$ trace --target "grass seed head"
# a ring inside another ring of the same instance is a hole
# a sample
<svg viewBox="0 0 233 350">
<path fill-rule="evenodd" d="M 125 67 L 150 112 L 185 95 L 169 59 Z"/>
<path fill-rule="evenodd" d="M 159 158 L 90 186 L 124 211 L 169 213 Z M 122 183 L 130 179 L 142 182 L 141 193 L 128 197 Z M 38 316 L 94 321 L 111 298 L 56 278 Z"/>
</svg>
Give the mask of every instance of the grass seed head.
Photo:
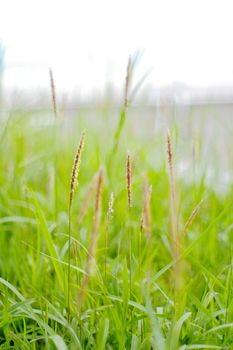
<svg viewBox="0 0 233 350">
<path fill-rule="evenodd" d="M 70 187 L 70 206 L 71 208 L 73 197 L 74 191 L 78 184 L 78 177 L 81 160 L 81 157 L 84 146 L 85 138 L 85 133 L 83 132 L 81 136 L 80 142 L 74 159 L 71 176 Z"/>
<path fill-rule="evenodd" d="M 113 211 L 114 196 L 113 192 L 111 192 L 108 206 L 107 219 L 109 223 L 111 218 L 112 217 Z"/>
<path fill-rule="evenodd" d="M 172 144 L 171 140 L 170 131 L 171 130 L 167 129 L 167 145 L 168 163 L 169 173 L 170 187 L 171 201 L 171 205 L 173 206 L 173 210 L 176 204 L 175 191 L 175 182 L 173 168 L 173 159 Z"/>
<path fill-rule="evenodd" d="M 125 82 L 125 86 L 124 99 L 124 108 L 127 109 L 128 107 L 129 102 L 128 98 L 129 90 L 130 80 L 131 82 L 132 68 L 131 57 L 129 56 L 127 67 Z"/>
<path fill-rule="evenodd" d="M 131 171 L 131 157 L 129 153 L 128 152 L 127 161 L 127 190 L 128 206 L 129 210 L 131 207 L 132 202 L 131 195 L 131 174 L 132 176 Z"/>
<path fill-rule="evenodd" d="M 170 131 L 171 130 L 167 129 L 167 146 L 168 160 L 169 168 L 172 168 L 173 166 L 173 158 L 172 149 L 171 140 Z"/>
<path fill-rule="evenodd" d="M 203 202 L 203 200 L 201 200 L 201 201 L 193 210 L 185 224 L 183 229 L 182 231 L 182 235 L 186 234 L 189 228 L 192 224 L 194 220 L 198 214 L 200 210 L 201 206 Z"/>
<path fill-rule="evenodd" d="M 54 116 L 57 117 L 57 107 L 56 96 L 56 92 L 54 80 L 53 73 L 52 69 L 51 68 L 49 69 L 50 83 L 51 94 L 52 100 L 52 104 L 53 108 Z"/>
</svg>

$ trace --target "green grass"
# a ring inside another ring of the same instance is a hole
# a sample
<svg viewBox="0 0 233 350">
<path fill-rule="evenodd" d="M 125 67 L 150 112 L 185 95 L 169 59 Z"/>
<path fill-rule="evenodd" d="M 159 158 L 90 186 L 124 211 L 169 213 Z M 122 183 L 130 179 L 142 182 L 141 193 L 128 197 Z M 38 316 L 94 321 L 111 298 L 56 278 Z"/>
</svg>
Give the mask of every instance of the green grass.
<svg viewBox="0 0 233 350">
<path fill-rule="evenodd" d="M 181 232 L 193 209 L 203 200 L 200 211 L 179 244 L 179 269 L 175 269 L 172 251 L 168 171 L 166 149 L 166 133 L 151 133 L 150 137 L 136 137 L 127 123 L 127 115 L 121 110 L 121 123 L 115 131 L 106 115 L 99 118 L 98 126 L 92 126 L 84 115 L 71 125 L 64 117 L 55 122 L 53 116 L 31 114 L 24 111 L 11 114 L 8 121 L 1 120 L 0 192 L 0 349 L 134 349 L 179 350 L 192 349 L 233 349 L 233 279 L 232 275 L 233 193 L 232 187 L 223 193 L 217 193 L 214 187 L 209 187 L 204 175 L 194 177 L 192 165 L 187 175 L 177 177 L 177 195 L 179 199 L 179 231 Z M 92 273 L 89 279 L 83 303 L 79 303 L 80 287 L 86 272 L 89 245 L 92 239 L 96 185 L 90 192 L 90 185 L 101 167 L 104 174 L 100 223 Z M 71 247 L 70 317 L 67 310 L 68 286 L 68 254 L 69 248 L 68 219 L 70 175 L 74 156 L 83 128 L 86 132 L 86 140 L 80 167 L 79 183 L 73 198 L 71 221 Z M 148 239 L 140 228 L 143 205 L 143 179 L 146 175 L 152 190 L 150 206 L 151 214 L 151 235 Z M 178 128 L 173 128 L 174 172 L 185 153 L 192 160 L 191 140 L 185 140 L 187 148 L 178 148 L 181 137 Z M 126 160 L 129 149 L 132 159 L 132 207 L 129 214 L 127 202 Z M 108 204 L 112 191 L 114 195 L 113 214 L 108 219 Z M 88 190 L 90 194 L 85 211 L 83 207 Z M 173 286 L 178 278 L 180 282 L 178 290 Z M 202 166 L 196 159 L 195 170 Z M 81 221 L 78 216 L 84 210 Z"/>
</svg>

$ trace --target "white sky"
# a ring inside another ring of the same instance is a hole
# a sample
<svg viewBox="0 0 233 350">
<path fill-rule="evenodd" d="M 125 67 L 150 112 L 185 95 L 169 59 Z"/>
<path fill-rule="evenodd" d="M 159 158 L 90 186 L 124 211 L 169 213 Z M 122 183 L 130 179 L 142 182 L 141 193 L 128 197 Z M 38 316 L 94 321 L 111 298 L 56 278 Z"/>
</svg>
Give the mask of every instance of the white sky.
<svg viewBox="0 0 233 350">
<path fill-rule="evenodd" d="M 94 0 L 0 0 L 0 41 L 6 47 L 4 85 L 8 88 L 16 87 L 20 89 L 43 87 L 48 86 L 48 67 L 52 67 L 56 78 L 56 84 L 58 88 L 69 91 L 79 88 L 81 93 L 103 89 L 106 80 L 110 80 L 117 86 L 123 85 L 128 55 L 138 49 L 144 50 L 144 54 L 140 64 L 139 75 L 153 67 L 153 71 L 147 80 L 155 86 L 180 82 L 199 86 L 233 84 L 233 0 L 217 0 Z"/>
</svg>

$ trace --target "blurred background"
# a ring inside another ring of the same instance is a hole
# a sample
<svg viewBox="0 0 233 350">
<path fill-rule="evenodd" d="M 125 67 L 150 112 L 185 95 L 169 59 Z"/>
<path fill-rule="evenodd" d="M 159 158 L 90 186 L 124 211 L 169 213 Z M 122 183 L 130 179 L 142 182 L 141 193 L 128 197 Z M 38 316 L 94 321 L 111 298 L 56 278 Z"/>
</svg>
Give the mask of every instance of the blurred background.
<svg viewBox="0 0 233 350">
<path fill-rule="evenodd" d="M 118 116 L 118 112 L 123 96 L 127 62 L 129 55 L 138 55 L 137 64 L 133 78 L 134 86 L 143 79 L 143 83 L 131 105 L 129 121 L 129 126 L 136 135 L 152 135 L 157 131 L 163 130 L 171 124 L 176 124 L 187 140 L 196 140 L 200 135 L 203 146 L 204 166 L 213 154 L 213 162 L 219 159 L 219 166 L 223 171 L 222 180 L 231 181 L 229 166 L 233 160 L 230 150 L 232 145 L 233 83 L 233 49 L 232 40 L 233 26 L 232 15 L 233 5 L 232 1 L 194 0 L 147 0 L 141 1 L 81 0 L 40 0 L 23 0 L 19 1 L 9 0 L 1 2 L 0 23 L 0 67 L 1 113 L 3 117 L 20 109 L 46 116 L 51 110 L 49 67 L 53 70 L 58 98 L 59 112 L 71 120 L 85 113 L 85 118 L 96 128 L 102 125 L 103 106 L 108 106 L 107 113 L 114 127 Z"/>
<path fill-rule="evenodd" d="M 72 0 L 47 1 L 23 0 L 19 1 L 10 0 L 1 2 L 0 22 L 1 56 L 1 67 L 4 59 L 3 92 L 14 101 L 15 95 L 35 92 L 39 94 L 48 90 L 48 67 L 53 67 L 58 92 L 69 98 L 102 98 L 110 90 L 117 91 L 123 87 L 128 56 L 136 51 L 143 54 L 137 71 L 138 77 L 151 70 L 144 85 L 144 94 L 147 90 L 150 103 L 155 104 L 160 97 L 171 95 L 180 103 L 231 102 L 233 82 L 233 48 L 231 44 L 233 28 L 232 15 L 233 6 L 232 1 L 188 0 L 171 1 L 167 0 L 121 1 L 101 0 L 97 1 L 89 0 L 84 1 Z"/>
</svg>

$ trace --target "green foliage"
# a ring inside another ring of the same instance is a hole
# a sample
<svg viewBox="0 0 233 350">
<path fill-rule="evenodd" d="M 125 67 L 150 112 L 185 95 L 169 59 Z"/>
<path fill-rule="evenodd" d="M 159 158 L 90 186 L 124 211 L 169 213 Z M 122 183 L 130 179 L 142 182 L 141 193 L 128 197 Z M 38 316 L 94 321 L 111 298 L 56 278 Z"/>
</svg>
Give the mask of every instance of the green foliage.
<svg viewBox="0 0 233 350">
<path fill-rule="evenodd" d="M 166 145 L 165 136 L 158 133 L 137 139 L 132 131 L 128 130 L 127 119 L 121 114 L 117 134 L 107 118 L 99 119 L 98 126 L 90 126 L 84 117 L 70 127 L 68 120 L 55 121 L 42 113 L 38 115 L 17 112 L 6 121 L 1 121 L 0 141 L 3 149 L 0 157 L 0 349 L 146 349 L 164 350 L 207 349 L 231 349 L 233 342 L 233 312 L 232 259 L 233 219 L 232 205 L 233 189 L 229 188 L 225 193 L 219 194 L 200 177 L 188 182 L 182 176 L 177 178 L 177 189 L 179 193 L 179 227 L 181 232 L 193 209 L 204 198 L 200 211 L 180 243 L 179 276 L 174 276 L 174 261 L 172 257 L 169 211 L 169 186 L 166 165 Z M 79 294 L 85 271 L 92 234 L 95 205 L 95 190 L 86 204 L 85 214 L 80 222 L 78 218 L 91 181 L 100 167 L 105 171 L 97 249 L 83 304 L 79 304 Z M 84 126 L 86 131 L 86 143 L 79 174 L 79 186 L 74 196 L 72 212 L 71 267 L 71 290 L 72 306 L 69 320 L 67 316 L 68 207 L 70 174 L 76 145 Z M 151 205 L 151 235 L 148 239 L 140 226 L 143 207 L 143 194 L 142 179 L 146 175 L 152 188 Z M 132 207 L 129 214 L 127 207 L 126 162 L 128 148 L 132 157 Z M 111 221 L 107 216 L 110 192 L 114 192 L 114 203 Z M 174 169 L 182 159 L 182 152 L 177 153 L 175 148 Z M 175 301 L 174 280 L 179 277 L 181 283 Z M 115 140 L 118 144 L 118 152 L 112 154 L 112 146 Z M 56 143 L 54 139 L 54 128 L 56 128 Z M 196 170 L 201 165 L 196 161 Z M 108 159 L 114 155 L 114 162 Z M 175 142 L 179 143 L 179 133 Z M 56 180 L 56 196 L 54 190 Z"/>
</svg>

